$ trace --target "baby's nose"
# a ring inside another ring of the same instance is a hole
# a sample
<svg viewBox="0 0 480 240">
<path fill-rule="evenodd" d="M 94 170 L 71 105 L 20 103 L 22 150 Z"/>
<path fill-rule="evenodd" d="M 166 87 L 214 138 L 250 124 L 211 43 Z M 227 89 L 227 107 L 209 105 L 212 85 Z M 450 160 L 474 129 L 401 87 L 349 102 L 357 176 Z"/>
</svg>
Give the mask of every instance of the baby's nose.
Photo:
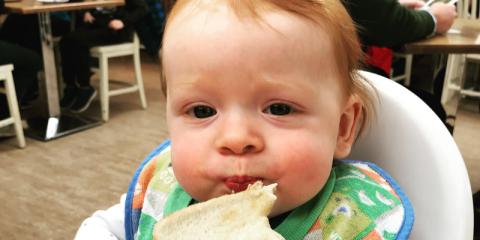
<svg viewBox="0 0 480 240">
<path fill-rule="evenodd" d="M 251 144 L 244 142 L 225 141 L 219 149 L 222 154 L 244 154 L 255 153 L 259 151 L 263 148 L 259 142 L 255 143 L 251 143 Z"/>
<path fill-rule="evenodd" d="M 222 154 L 246 154 L 255 153 L 261 151 L 264 147 L 264 143 L 260 135 L 256 133 L 251 130 L 237 127 L 232 129 L 228 130 L 218 138 L 217 142 L 217 146 L 219 150 Z"/>
</svg>

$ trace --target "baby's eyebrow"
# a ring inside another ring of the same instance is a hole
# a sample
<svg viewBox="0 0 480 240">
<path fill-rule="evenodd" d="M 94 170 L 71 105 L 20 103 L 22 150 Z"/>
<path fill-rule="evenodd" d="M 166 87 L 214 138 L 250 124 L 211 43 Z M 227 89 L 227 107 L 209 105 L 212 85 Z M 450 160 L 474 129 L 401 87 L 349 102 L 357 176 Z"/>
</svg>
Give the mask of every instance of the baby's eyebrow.
<svg viewBox="0 0 480 240">
<path fill-rule="evenodd" d="M 289 81 L 278 81 L 278 79 L 274 77 L 272 78 L 264 78 L 265 82 L 266 83 L 262 85 L 262 87 L 269 88 L 281 89 L 300 90 L 310 89 L 311 87 L 310 85 L 306 84 L 302 81 L 297 81 L 297 79 L 289 79 Z"/>
</svg>

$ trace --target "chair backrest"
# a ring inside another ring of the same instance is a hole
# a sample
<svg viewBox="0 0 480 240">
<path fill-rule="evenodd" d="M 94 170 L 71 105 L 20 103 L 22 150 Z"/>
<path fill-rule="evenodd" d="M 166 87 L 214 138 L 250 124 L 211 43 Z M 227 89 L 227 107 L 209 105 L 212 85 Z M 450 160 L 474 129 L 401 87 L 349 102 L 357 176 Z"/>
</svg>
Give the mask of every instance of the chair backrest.
<svg viewBox="0 0 480 240">
<path fill-rule="evenodd" d="M 109 57 L 116 57 L 129 55 L 133 55 L 135 53 L 139 54 L 138 53 L 140 50 L 140 41 L 136 32 L 134 32 L 133 37 L 131 42 L 126 42 L 111 44 L 96 46 L 91 48 L 90 51 L 90 55 L 97 58 L 102 54 L 108 58 Z"/>
<path fill-rule="evenodd" d="M 478 0 L 459 0 L 458 3 L 457 7 L 458 17 L 462 18 L 473 19 L 478 19 L 480 18 L 479 14 L 479 9 Z"/>
<path fill-rule="evenodd" d="M 473 207 L 470 183 L 463 159 L 452 137 L 444 125 L 429 107 L 415 95 L 399 84 L 373 73 L 361 72 L 363 76 L 369 80 L 378 92 L 379 101 L 377 105 L 376 119 L 357 141 L 353 147 L 352 152 L 348 158 L 373 162 L 387 171 L 394 178 L 404 191 L 412 203 L 415 214 L 415 219 L 411 239 L 427 240 L 432 239 L 466 239 L 471 240 L 473 236 Z"/>
<path fill-rule="evenodd" d="M 7 64 L 5 65 L 0 65 L 0 81 L 6 81 L 8 76 L 10 75 L 13 70 L 13 65 L 11 64 Z M 3 87 L 0 87 L 0 93 L 6 93 L 4 85 Z"/>
</svg>

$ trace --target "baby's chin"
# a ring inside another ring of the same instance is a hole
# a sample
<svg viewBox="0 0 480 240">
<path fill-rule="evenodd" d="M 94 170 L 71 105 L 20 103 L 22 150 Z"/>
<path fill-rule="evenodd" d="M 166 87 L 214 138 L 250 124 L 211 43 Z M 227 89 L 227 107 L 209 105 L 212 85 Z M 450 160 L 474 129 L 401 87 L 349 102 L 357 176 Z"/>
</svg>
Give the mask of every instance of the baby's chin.
<svg viewBox="0 0 480 240">
<path fill-rule="evenodd" d="M 289 195 L 282 194 L 281 192 L 277 192 L 276 197 L 277 195 L 277 199 L 269 215 L 268 216 L 269 218 L 274 217 L 293 210 L 307 203 L 313 199 L 314 197 L 315 199 L 316 194 L 311 197 L 305 196 L 305 198 L 293 198 Z"/>
<path fill-rule="evenodd" d="M 279 200 L 278 198 L 274 205 L 269 215 L 268 214 L 268 218 L 272 218 L 278 216 L 282 214 L 290 211 L 301 205 L 301 204 L 297 206 L 287 206 L 283 205 Z"/>
</svg>

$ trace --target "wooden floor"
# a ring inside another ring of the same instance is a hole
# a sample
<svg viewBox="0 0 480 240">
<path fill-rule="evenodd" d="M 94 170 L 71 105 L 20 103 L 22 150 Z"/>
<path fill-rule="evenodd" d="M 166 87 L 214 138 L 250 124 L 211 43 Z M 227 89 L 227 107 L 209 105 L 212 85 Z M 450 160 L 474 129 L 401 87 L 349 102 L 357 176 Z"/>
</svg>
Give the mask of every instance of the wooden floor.
<svg viewBox="0 0 480 240">
<path fill-rule="evenodd" d="M 454 138 L 464 159 L 467 170 L 469 172 L 469 176 L 472 188 L 472 192 L 480 191 L 480 104 L 479 100 L 462 99 L 456 115 L 457 117 L 455 124 Z"/>
<path fill-rule="evenodd" d="M 125 192 L 133 172 L 146 155 L 167 137 L 164 115 L 164 100 L 160 88 L 158 64 L 144 56 L 142 66 L 149 107 L 142 111 L 138 95 L 130 94 L 111 98 L 111 112 L 110 121 L 100 126 L 48 142 L 40 142 L 27 137 L 27 147 L 23 150 L 16 147 L 14 139 L 0 142 L 0 198 L 2 202 L 0 209 L 0 238 L 29 240 L 38 239 L 72 239 L 81 221 L 98 209 L 106 208 L 117 202 L 121 194 Z M 466 162 L 474 190 L 480 189 L 480 140 L 480 114 L 469 107 L 461 109 L 457 115 L 455 137 Z M 112 79 L 134 79 L 130 61 L 123 59 L 113 64 Z M 94 103 L 88 114 L 94 116 L 99 116 L 98 101 Z"/>
</svg>

